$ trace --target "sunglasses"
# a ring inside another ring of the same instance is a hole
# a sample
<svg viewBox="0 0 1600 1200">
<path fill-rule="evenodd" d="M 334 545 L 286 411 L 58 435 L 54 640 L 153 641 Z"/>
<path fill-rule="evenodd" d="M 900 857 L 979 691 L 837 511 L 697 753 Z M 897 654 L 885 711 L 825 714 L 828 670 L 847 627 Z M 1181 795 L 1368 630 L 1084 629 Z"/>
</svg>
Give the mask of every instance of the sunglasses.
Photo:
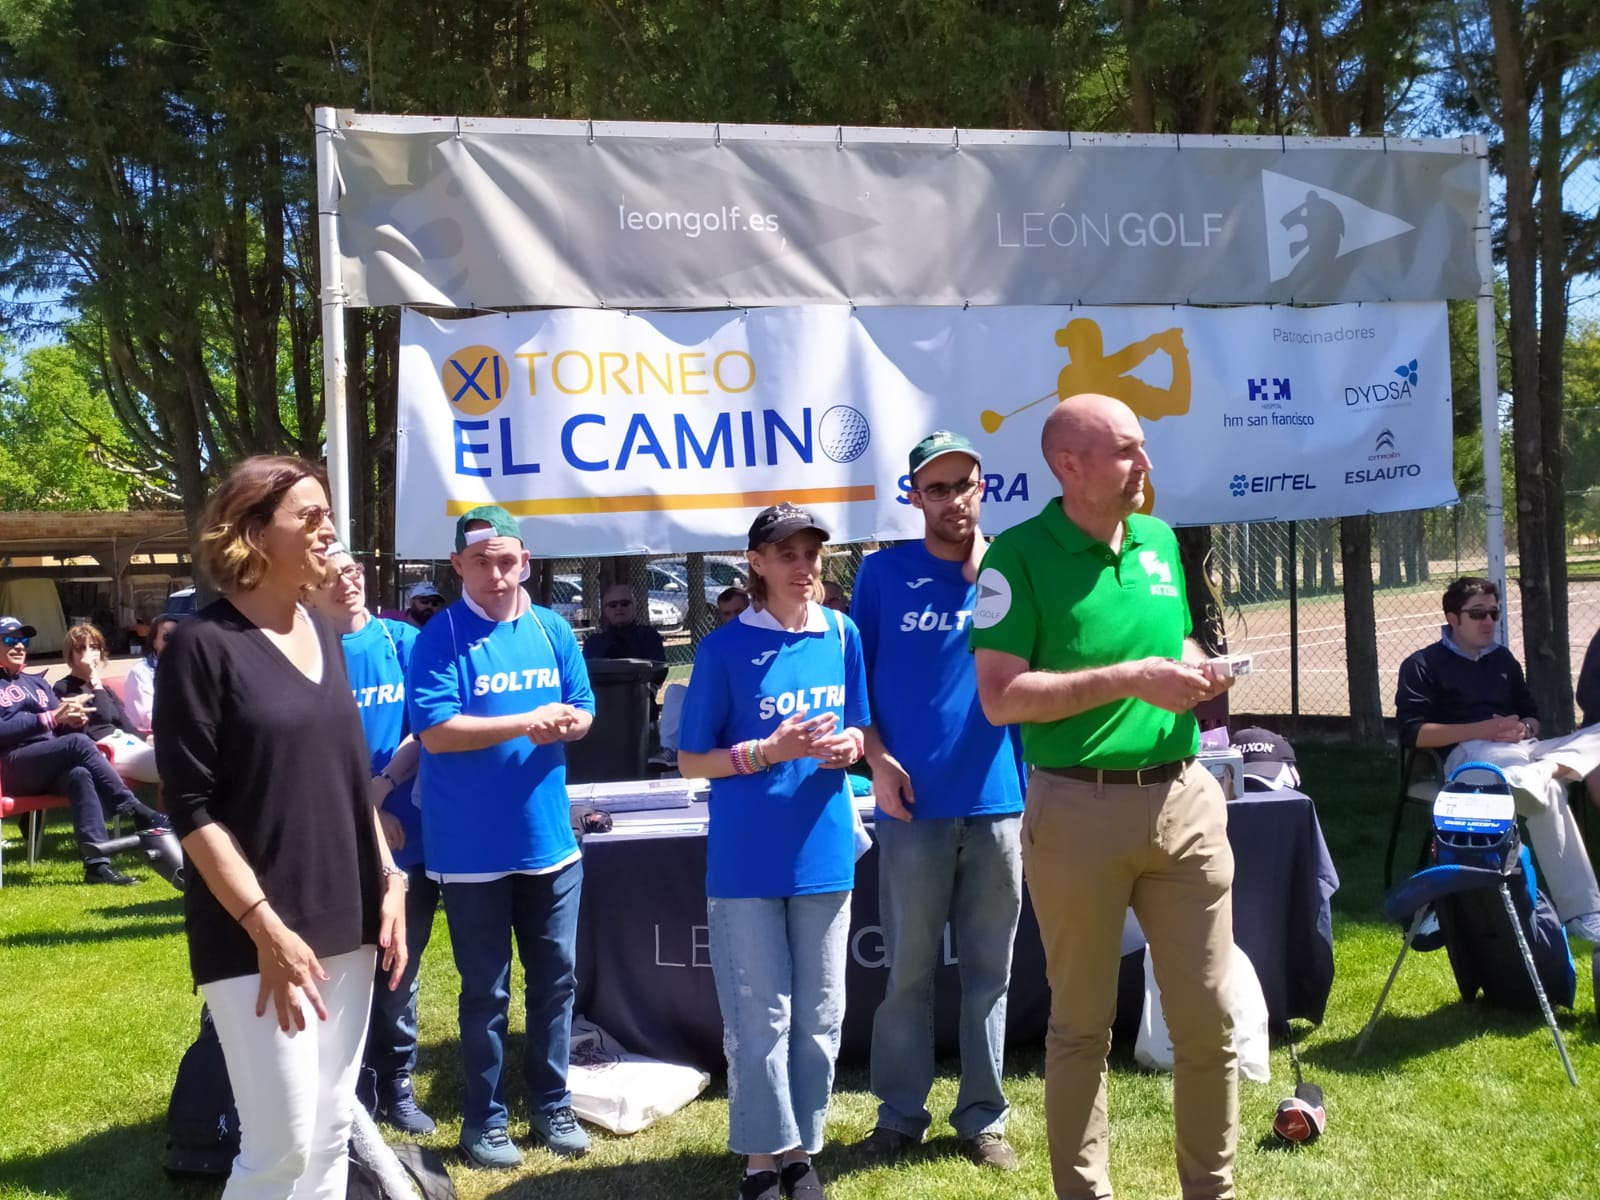
<svg viewBox="0 0 1600 1200">
<path fill-rule="evenodd" d="M 1488 620 L 1499 621 L 1501 614 L 1501 608 L 1495 607 L 1484 609 L 1466 609 L 1461 611 L 1461 616 L 1474 621 Z"/>
<path fill-rule="evenodd" d="M 334 517 L 334 510 L 330 507 L 313 505 L 299 511 L 294 514 L 295 519 L 299 520 L 307 531 L 319 528 L 325 522 L 333 523 Z"/>
<path fill-rule="evenodd" d="M 628 600 L 621 600 L 606 602 L 604 606 L 608 609 L 627 608 L 633 606 L 634 601 L 630 599 Z"/>
<path fill-rule="evenodd" d="M 981 481 L 971 478 L 952 484 L 939 483 L 915 490 L 928 499 L 939 503 L 954 498 L 964 498 L 980 485 Z"/>
<path fill-rule="evenodd" d="M 26 636 L 14 635 L 5 635 L 3 641 L 6 646 L 18 646 L 27 647 L 30 643 L 30 638 Z"/>
</svg>

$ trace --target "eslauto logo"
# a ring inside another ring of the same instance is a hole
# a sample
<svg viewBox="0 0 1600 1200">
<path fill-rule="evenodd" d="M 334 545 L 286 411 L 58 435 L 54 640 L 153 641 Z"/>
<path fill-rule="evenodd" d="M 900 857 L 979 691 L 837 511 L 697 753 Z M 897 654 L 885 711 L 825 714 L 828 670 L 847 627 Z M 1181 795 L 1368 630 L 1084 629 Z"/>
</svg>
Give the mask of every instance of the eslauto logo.
<svg viewBox="0 0 1600 1200">
<path fill-rule="evenodd" d="M 1378 467 L 1353 469 L 1344 472 L 1344 482 L 1348 487 L 1420 477 L 1423 469 L 1416 462 L 1400 462 L 1402 455 L 1393 432 L 1385 427 L 1375 438 L 1372 452 L 1367 457 L 1368 462 L 1390 464 Z"/>
<path fill-rule="evenodd" d="M 670 233 L 693 239 L 706 235 L 744 234 L 749 233 L 782 236 L 781 222 L 777 214 L 746 212 L 738 205 L 725 205 L 709 210 L 687 209 L 644 209 L 632 207 L 624 201 L 617 205 L 618 230 L 625 233 Z"/>
<path fill-rule="evenodd" d="M 1419 378 L 1418 360 L 1412 359 L 1398 365 L 1393 369 L 1391 378 L 1381 378 L 1370 383 L 1349 385 L 1344 388 L 1344 401 L 1347 408 L 1365 408 L 1379 404 L 1395 407 L 1408 405 L 1413 397 L 1413 389 L 1418 386 Z"/>
<path fill-rule="evenodd" d="M 1407 221 L 1334 190 L 1270 170 L 1261 172 L 1269 277 L 1273 284 L 1286 279 L 1292 280 L 1315 278 L 1339 258 L 1361 249 L 1411 232 L 1415 227 Z"/>
<path fill-rule="evenodd" d="M 1283 492 L 1296 492 L 1316 490 L 1317 486 L 1309 473 L 1281 473 L 1269 475 L 1250 475 L 1238 473 L 1232 476 L 1229 485 L 1230 494 L 1235 498 L 1253 495 Z"/>
</svg>

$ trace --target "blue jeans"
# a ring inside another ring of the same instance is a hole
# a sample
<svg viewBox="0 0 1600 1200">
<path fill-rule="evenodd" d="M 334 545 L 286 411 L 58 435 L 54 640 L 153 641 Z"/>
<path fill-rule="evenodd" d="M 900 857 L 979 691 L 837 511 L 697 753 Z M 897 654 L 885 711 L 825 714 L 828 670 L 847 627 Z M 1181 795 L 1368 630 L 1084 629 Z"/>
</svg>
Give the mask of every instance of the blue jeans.
<svg viewBox="0 0 1600 1200">
<path fill-rule="evenodd" d="M 129 814 L 139 830 L 149 827 L 157 818 L 157 814 L 139 801 L 117 774 L 103 752 L 85 733 L 66 733 L 11 748 L 0 755 L 8 792 L 15 795 L 58 793 L 68 798 L 81 857 L 87 866 L 110 861 L 87 847 L 108 840 L 105 815 Z"/>
<path fill-rule="evenodd" d="M 396 989 L 391 991 L 380 953 L 375 975 L 371 1015 L 363 1068 L 364 1082 L 380 1100 L 384 1090 L 400 1076 L 413 1074 L 416 1066 L 418 1025 L 417 1010 L 418 988 L 417 977 L 423 954 L 429 942 L 440 895 L 440 885 L 428 877 L 421 863 L 407 869 L 409 884 L 406 901 L 406 937 L 409 961 Z"/>
<path fill-rule="evenodd" d="M 534 1114 L 548 1114 L 571 1103 L 567 1082 L 575 985 L 575 948 L 583 870 L 579 860 L 547 875 L 510 875 L 487 883 L 445 883 L 441 891 L 461 986 L 458 1011 L 464 1082 L 462 1141 L 471 1141 L 486 1129 L 508 1125 L 501 1075 L 509 1013 L 512 937 L 514 933 L 525 976 L 526 1033 L 523 1065 L 528 1105 Z"/>
<path fill-rule="evenodd" d="M 959 1139 L 1004 1130 L 1009 1108 L 1001 1085 L 1006 1006 L 1014 940 L 1020 913 L 1022 881 L 1019 814 L 878 822 L 880 911 L 891 970 L 885 996 L 875 1014 L 871 1050 L 871 1087 L 880 1100 L 877 1125 L 921 1139 L 931 1121 L 926 1102 L 934 1077 L 933 1001 L 935 972 L 943 952 L 946 920 L 952 921 L 961 988 L 959 1030 L 961 1073 L 957 1102 L 949 1119 Z"/>
<path fill-rule="evenodd" d="M 728 1060 L 730 1149 L 739 1154 L 775 1154 L 798 1147 L 811 1154 L 821 1150 L 845 1004 L 845 981 L 850 915 L 849 891 L 789 897 L 708 899 L 709 942 Z"/>
</svg>

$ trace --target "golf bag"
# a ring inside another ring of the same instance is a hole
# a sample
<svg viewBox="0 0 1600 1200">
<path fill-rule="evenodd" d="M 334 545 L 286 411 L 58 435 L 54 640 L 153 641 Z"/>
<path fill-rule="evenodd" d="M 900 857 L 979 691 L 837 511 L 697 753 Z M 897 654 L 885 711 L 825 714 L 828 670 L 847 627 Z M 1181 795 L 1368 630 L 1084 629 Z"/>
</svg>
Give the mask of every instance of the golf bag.
<svg viewBox="0 0 1600 1200">
<path fill-rule="evenodd" d="M 1429 856 L 1434 868 L 1493 871 L 1504 877 L 1540 980 L 1551 1003 L 1569 1008 L 1575 999 L 1576 975 L 1564 930 L 1548 899 L 1539 892 L 1530 852 L 1521 842 L 1515 820 L 1502 819 L 1513 810 L 1509 784 L 1500 769 L 1481 763 L 1464 763 L 1451 774 L 1436 803 L 1435 832 Z M 1492 1006 L 1525 1011 L 1539 1011 L 1538 999 L 1522 963 L 1521 952 L 1497 893 L 1480 888 L 1440 896 L 1435 903 L 1442 937 L 1463 1000 L 1472 1001 L 1480 994 Z M 1485 816 L 1485 802 L 1506 812 Z"/>
</svg>

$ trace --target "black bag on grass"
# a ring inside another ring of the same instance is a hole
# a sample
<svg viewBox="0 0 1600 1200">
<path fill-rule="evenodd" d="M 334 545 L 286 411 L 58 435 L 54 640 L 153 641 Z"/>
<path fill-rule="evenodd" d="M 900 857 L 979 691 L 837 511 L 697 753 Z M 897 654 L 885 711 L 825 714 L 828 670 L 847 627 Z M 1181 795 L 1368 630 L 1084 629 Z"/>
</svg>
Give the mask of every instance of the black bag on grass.
<svg viewBox="0 0 1600 1200">
<path fill-rule="evenodd" d="M 202 1006 L 200 1032 L 180 1062 L 167 1113 L 167 1145 L 162 1165 L 169 1174 L 227 1177 L 240 1145 L 239 1120 L 222 1049 L 208 1008 Z"/>
</svg>

